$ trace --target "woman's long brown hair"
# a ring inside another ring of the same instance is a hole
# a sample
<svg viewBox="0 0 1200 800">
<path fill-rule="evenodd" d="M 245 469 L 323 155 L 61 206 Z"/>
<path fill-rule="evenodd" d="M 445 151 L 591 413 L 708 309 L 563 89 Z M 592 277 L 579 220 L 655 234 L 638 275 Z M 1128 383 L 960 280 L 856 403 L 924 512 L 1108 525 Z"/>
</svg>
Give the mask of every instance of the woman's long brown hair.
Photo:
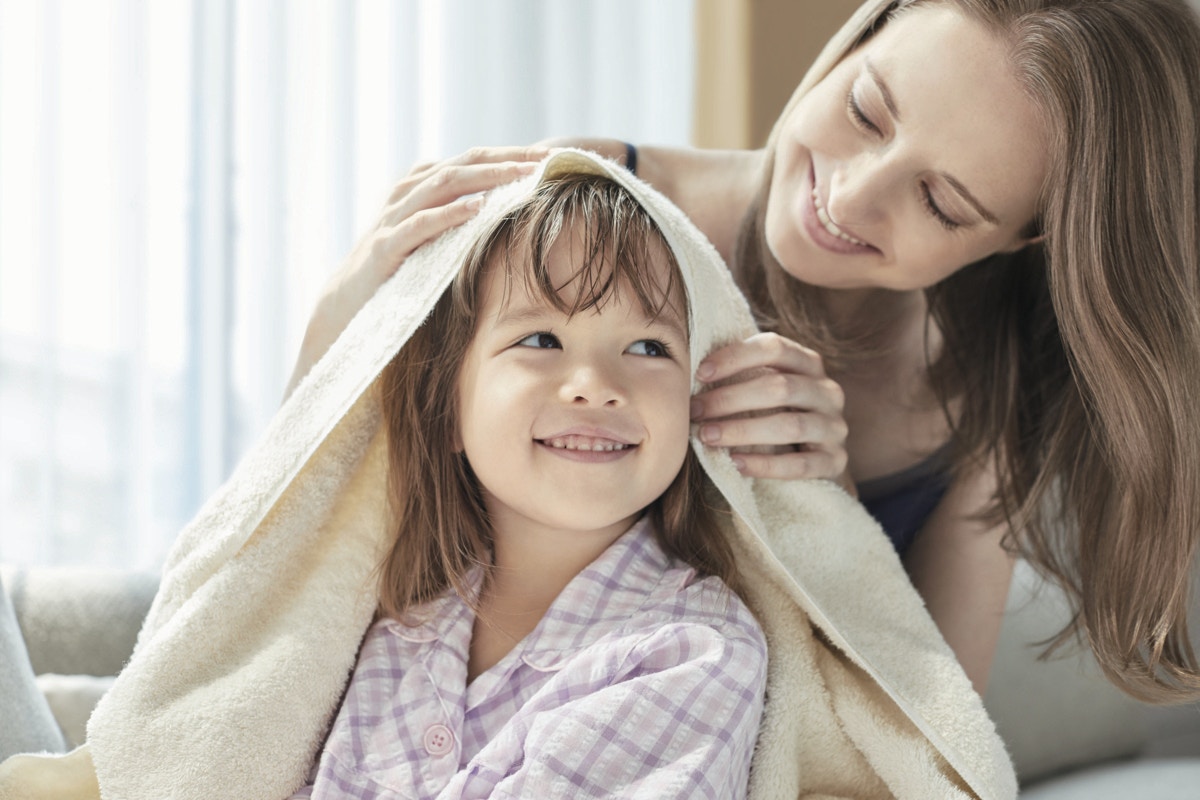
<svg viewBox="0 0 1200 800">
<path fill-rule="evenodd" d="M 1009 47 L 1011 64 L 1054 134 L 1040 215 L 1030 228 L 1045 238 L 1012 255 L 996 255 L 966 267 L 926 291 L 930 316 L 943 334 L 944 346 L 929 362 L 929 382 L 949 414 L 956 470 L 991 462 L 1000 482 L 987 518 L 1009 524 L 1008 545 L 1066 590 L 1077 614 L 1051 647 L 1078 635 L 1086 640 L 1107 676 L 1126 693 L 1150 702 L 1179 702 L 1200 698 L 1200 665 L 1188 635 L 1187 613 L 1200 546 L 1200 295 L 1200 30 L 1195 13 L 1179 0 L 883 0 L 867 3 L 828 46 L 793 97 L 793 103 L 897 12 L 922 2 L 947 2 L 992 29 Z M 787 276 L 765 245 L 763 225 L 775 135 L 771 137 L 762 186 L 739 235 L 734 272 L 766 323 L 829 355 L 833 367 L 849 364 L 871 344 L 871 330 L 837 330 L 825 312 L 825 291 Z"/>
<path fill-rule="evenodd" d="M 451 589 L 474 605 L 469 572 L 490 566 L 491 531 L 480 487 L 463 453 L 454 451 L 459 423 L 458 377 L 479 318 L 484 274 L 489 270 L 502 270 L 507 281 L 524 281 L 529 291 L 568 314 L 587 313 L 613 301 L 616 292 L 629 290 L 647 314 L 656 315 L 668 304 L 686 302 L 679 266 L 652 218 L 625 189 L 609 179 L 590 175 L 569 175 L 542 184 L 530 198 L 500 220 L 473 248 L 459 274 L 427 319 L 382 372 L 381 380 L 383 412 L 388 435 L 390 500 L 395 541 L 380 570 L 380 611 L 387 616 L 407 621 L 409 611 Z M 736 570 L 731 550 L 717 523 L 721 505 L 690 447 L 681 470 L 664 494 L 647 509 L 662 550 L 707 575 L 717 575 L 736 589 Z M 549 250 L 560 235 L 573 228 L 582 232 L 585 256 L 570 284 L 578 289 L 569 302 L 547 272 Z M 659 286 L 647 264 L 665 259 L 670 265 L 668 284 Z"/>
</svg>

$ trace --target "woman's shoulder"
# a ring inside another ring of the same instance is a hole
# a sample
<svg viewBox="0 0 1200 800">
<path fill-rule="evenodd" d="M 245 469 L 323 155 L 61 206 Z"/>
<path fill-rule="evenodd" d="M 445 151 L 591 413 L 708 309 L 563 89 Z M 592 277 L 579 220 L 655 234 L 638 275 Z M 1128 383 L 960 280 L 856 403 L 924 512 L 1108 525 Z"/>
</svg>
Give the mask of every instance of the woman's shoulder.
<svg viewBox="0 0 1200 800">
<path fill-rule="evenodd" d="M 638 175 L 671 199 L 711 241 L 726 261 L 730 261 L 741 220 L 760 186 L 765 156 L 764 151 L 704 149 L 645 145 L 638 148 Z"/>
<path fill-rule="evenodd" d="M 760 186 L 766 156 L 764 150 L 737 150 L 703 149 L 685 146 L 645 145 L 636 143 L 636 174 L 674 202 L 712 242 L 726 262 L 730 262 L 740 223 Z M 560 137 L 540 141 L 539 145 L 547 147 L 576 147 L 593 151 L 607 157 L 628 163 L 630 145 L 620 140 L 590 137 Z"/>
</svg>

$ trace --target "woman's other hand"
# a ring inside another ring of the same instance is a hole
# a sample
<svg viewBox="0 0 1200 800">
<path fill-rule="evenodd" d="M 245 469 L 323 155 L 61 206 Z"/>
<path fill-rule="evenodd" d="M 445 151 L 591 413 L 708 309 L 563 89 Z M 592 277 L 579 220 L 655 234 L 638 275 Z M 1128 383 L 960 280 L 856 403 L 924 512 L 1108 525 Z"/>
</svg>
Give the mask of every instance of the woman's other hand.
<svg viewBox="0 0 1200 800">
<path fill-rule="evenodd" d="M 284 396 L 290 396 L 296 385 L 329 348 L 360 308 L 418 247 L 472 217 L 481 205 L 480 193 L 529 174 L 550 151 L 544 146 L 475 148 L 448 160 L 416 165 L 395 187 L 376 221 L 360 240 L 324 288 L 309 322 L 295 367 Z"/>
<path fill-rule="evenodd" d="M 711 352 L 700 364 L 696 375 L 711 387 L 693 397 L 691 419 L 699 425 L 699 436 L 706 445 L 728 447 L 742 475 L 781 479 L 824 478 L 836 480 L 853 493 L 853 485 L 847 474 L 846 423 L 843 414 L 844 395 L 841 386 L 827 376 L 819 354 L 775 333 L 761 333 Z"/>
</svg>

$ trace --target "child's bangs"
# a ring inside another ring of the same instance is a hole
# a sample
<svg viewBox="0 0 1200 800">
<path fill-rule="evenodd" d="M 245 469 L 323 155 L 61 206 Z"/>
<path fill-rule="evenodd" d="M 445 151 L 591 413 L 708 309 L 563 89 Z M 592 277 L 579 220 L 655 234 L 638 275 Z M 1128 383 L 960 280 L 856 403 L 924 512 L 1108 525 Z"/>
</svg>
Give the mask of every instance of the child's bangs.
<svg viewBox="0 0 1200 800">
<path fill-rule="evenodd" d="M 572 175 L 545 183 L 528 203 L 516 210 L 500 234 L 500 247 L 491 250 L 502 257 L 506 276 L 506 295 L 512 279 L 519 275 L 530 295 L 540 298 L 569 316 L 585 311 L 602 309 L 622 289 L 631 290 L 645 316 L 654 321 L 665 311 L 676 313 L 686 325 L 689 311 L 678 264 L 658 226 L 632 195 L 615 182 L 592 175 Z M 563 234 L 571 238 L 572 256 L 577 268 L 565 284 L 554 284 L 548 268 L 550 251 Z M 665 270 L 648 268 L 655 263 L 667 266 Z"/>
</svg>

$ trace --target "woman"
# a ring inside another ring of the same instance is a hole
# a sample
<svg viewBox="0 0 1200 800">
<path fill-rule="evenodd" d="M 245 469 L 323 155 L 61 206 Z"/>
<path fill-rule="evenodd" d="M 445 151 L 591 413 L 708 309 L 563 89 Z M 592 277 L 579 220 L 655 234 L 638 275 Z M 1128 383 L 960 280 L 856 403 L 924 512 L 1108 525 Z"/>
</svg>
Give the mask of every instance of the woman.
<svg viewBox="0 0 1200 800">
<path fill-rule="evenodd" d="M 637 172 L 677 202 L 717 245 L 770 332 L 711 355 L 706 376 L 714 382 L 760 366 L 754 377 L 699 395 L 692 410 L 707 442 L 731 446 L 792 443 L 789 453 L 737 455 L 744 473 L 772 478 L 843 477 L 874 502 L 929 609 L 979 691 L 985 688 L 1011 572 L 1011 553 L 1018 553 L 1065 587 L 1079 614 L 1058 641 L 1084 635 L 1110 680 L 1137 698 L 1167 702 L 1200 697 L 1200 671 L 1186 631 L 1187 592 L 1200 534 L 1200 434 L 1188 401 L 1200 395 L 1200 240 L 1196 218 L 1200 184 L 1200 28 L 1183 0 L 873 0 L 862 7 L 828 46 L 786 107 L 763 152 L 722 152 L 643 147 Z M 295 373 L 302 376 L 367 296 L 415 247 L 473 213 L 471 194 L 521 174 L 544 150 L 496 148 L 417 168 L 398 186 L 379 224 L 350 257 L 313 317 Z M 587 146 L 621 159 L 627 151 L 618 141 L 554 141 Z"/>
</svg>

